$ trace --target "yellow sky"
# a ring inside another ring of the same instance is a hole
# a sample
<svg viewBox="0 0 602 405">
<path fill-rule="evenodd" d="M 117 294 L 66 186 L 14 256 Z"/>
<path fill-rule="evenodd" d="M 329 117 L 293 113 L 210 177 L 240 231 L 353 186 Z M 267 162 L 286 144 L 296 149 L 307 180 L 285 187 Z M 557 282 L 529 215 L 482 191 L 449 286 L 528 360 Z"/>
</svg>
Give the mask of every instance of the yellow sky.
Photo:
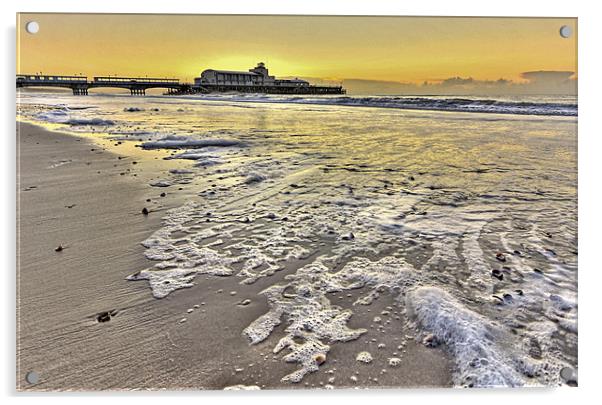
<svg viewBox="0 0 602 405">
<path fill-rule="evenodd" d="M 189 81 L 206 68 L 247 70 L 260 61 L 266 62 L 271 74 L 278 76 L 298 76 L 384 80 L 418 83 L 458 76 L 486 80 L 503 78 L 519 81 L 521 72 L 540 70 L 576 71 L 576 19 L 485 18 L 370 17 L 260 16 L 140 15 L 74 14 L 26 14 L 19 15 L 17 73 L 25 73 L 105 75 L 174 77 Z M 34 36 L 25 32 L 25 23 L 37 20 L 41 30 Z M 558 31 L 561 25 L 571 25 L 575 34 L 569 39 L 561 38 Z"/>
</svg>

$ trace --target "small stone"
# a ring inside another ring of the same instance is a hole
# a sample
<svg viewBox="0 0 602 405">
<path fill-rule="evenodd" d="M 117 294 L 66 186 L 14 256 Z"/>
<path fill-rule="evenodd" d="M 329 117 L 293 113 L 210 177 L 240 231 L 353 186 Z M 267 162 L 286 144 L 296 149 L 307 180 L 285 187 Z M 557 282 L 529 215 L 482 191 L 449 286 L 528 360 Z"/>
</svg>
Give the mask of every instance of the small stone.
<svg viewBox="0 0 602 405">
<path fill-rule="evenodd" d="M 185 323 L 187 320 L 187 318 L 183 318 L 178 322 L 181 323 Z"/>
<path fill-rule="evenodd" d="M 59 246 L 55 248 L 56 253 L 57 252 L 61 252 L 63 249 L 62 245 L 59 245 Z"/>
<path fill-rule="evenodd" d="M 160 194 L 160 197 L 165 197 L 166 195 L 166 193 L 164 192 Z"/>
<path fill-rule="evenodd" d="M 349 233 L 342 236 L 342 240 L 353 240 L 355 237 L 353 233 L 351 232 L 349 232 Z"/>
<path fill-rule="evenodd" d="M 98 314 L 97 314 L 96 318 L 97 322 L 102 323 L 110 321 L 111 317 L 110 313 L 108 312 L 102 312 Z"/>
<path fill-rule="evenodd" d="M 496 255 L 496 259 L 502 262 L 506 262 L 506 259 L 504 254 L 500 252 L 499 251 Z"/>
<path fill-rule="evenodd" d="M 565 367 L 560 371 L 560 375 L 567 385 L 572 386 L 577 386 L 577 376 L 573 368 L 569 367 Z"/>
<path fill-rule="evenodd" d="M 143 215 L 147 215 L 149 214 L 149 210 L 145 207 L 144 207 L 141 212 L 142 212 Z"/>
<path fill-rule="evenodd" d="M 234 296 L 238 293 L 235 291 L 231 291 L 230 294 L 232 296 Z"/>
<path fill-rule="evenodd" d="M 432 334 L 427 334 L 423 339 L 422 341 L 425 346 L 430 347 L 434 347 L 438 346 L 438 343 L 436 337 Z"/>
<path fill-rule="evenodd" d="M 323 353 L 319 353 L 314 356 L 314 361 L 319 365 L 323 364 L 326 360 L 326 355 Z"/>
<path fill-rule="evenodd" d="M 491 275 L 492 273 L 492 276 L 501 281 L 502 279 L 503 281 L 503 276 L 502 272 L 498 269 L 493 269 Z"/>
</svg>

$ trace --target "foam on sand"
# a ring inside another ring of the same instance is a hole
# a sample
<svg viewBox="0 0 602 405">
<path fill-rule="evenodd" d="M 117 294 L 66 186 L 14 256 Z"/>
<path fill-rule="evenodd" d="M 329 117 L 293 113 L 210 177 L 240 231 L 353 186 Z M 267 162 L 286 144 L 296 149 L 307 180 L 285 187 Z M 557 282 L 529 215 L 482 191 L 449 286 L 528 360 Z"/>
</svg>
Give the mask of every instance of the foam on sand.
<svg viewBox="0 0 602 405">
<path fill-rule="evenodd" d="M 142 243 L 147 248 L 145 255 L 148 259 L 158 262 L 153 268 L 144 270 L 129 277 L 128 280 L 149 280 L 154 297 L 161 298 L 180 288 L 190 287 L 197 273 L 218 276 L 230 276 L 237 272 L 244 285 L 255 282 L 258 278 L 268 276 L 281 269 L 286 261 L 301 257 L 307 253 L 306 249 L 295 244 L 291 245 L 289 240 L 280 228 L 272 228 L 256 234 L 247 233 L 253 229 L 252 221 L 243 213 L 232 213 L 221 216 L 208 214 L 195 203 L 190 203 L 168 211 L 164 219 L 164 226 Z M 229 239 L 232 243 L 226 248 L 221 245 L 220 237 Z"/>
<path fill-rule="evenodd" d="M 354 340 L 366 333 L 367 329 L 351 329 L 346 325 L 353 313 L 332 305 L 326 293 L 369 287 L 368 300 L 374 299 L 382 290 L 395 290 L 413 278 L 409 271 L 411 267 L 401 259 L 387 257 L 375 262 L 364 258 L 358 258 L 349 263 L 337 272 L 331 272 L 330 267 L 325 264 L 326 258 L 321 258 L 299 269 L 293 274 L 286 277 L 288 284 L 271 286 L 261 293 L 267 297 L 270 310 L 250 324 L 243 332 L 252 344 L 256 344 L 266 339 L 279 324 L 285 319 L 288 325 L 285 329 L 285 334 L 273 351 L 277 353 L 284 348 L 289 348 L 292 352 L 283 358 L 286 362 L 298 362 L 302 368 L 285 377 L 281 381 L 298 382 L 308 373 L 317 371 L 321 360 L 326 361 L 326 354 L 330 349 L 329 344 Z M 363 298 L 357 303 L 365 303 L 367 299 Z"/>
<path fill-rule="evenodd" d="M 446 345 L 453 355 L 457 369 L 454 378 L 457 385 L 475 387 L 513 387 L 529 385 L 548 385 L 551 381 L 558 383 L 560 365 L 533 359 L 516 347 L 515 341 L 502 326 L 469 309 L 443 289 L 435 287 L 419 287 L 408 292 L 405 301 L 410 316 L 414 317 L 419 326 L 433 334 L 436 339 Z"/>
<path fill-rule="evenodd" d="M 66 108 L 59 108 L 43 112 L 36 115 L 36 118 L 45 122 L 69 125 L 72 126 L 111 126 L 115 125 L 115 121 L 96 117 L 74 117 L 69 113 L 70 109 Z"/>
</svg>

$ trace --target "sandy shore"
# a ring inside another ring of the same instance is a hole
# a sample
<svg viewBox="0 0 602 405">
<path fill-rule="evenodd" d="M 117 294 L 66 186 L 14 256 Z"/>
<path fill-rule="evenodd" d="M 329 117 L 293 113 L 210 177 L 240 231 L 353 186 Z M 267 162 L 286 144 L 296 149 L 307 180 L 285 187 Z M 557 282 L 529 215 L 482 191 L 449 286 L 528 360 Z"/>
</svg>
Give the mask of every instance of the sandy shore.
<svg viewBox="0 0 602 405">
<path fill-rule="evenodd" d="M 163 162 L 155 152 L 142 152 L 134 157 L 132 148 L 121 150 L 109 141 L 94 143 L 89 139 L 49 131 L 27 124 L 19 124 L 18 232 L 18 299 L 17 390 L 219 389 L 236 384 L 257 385 L 263 388 L 295 388 L 318 387 L 329 384 L 335 387 L 422 387 L 451 385 L 451 361 L 441 348 L 428 348 L 411 340 L 400 355 L 400 367 L 388 368 L 387 359 L 393 357 L 399 338 L 411 332 L 403 331 L 403 318 L 387 324 L 383 333 L 374 328 L 354 342 L 333 344 L 325 365 L 296 385 L 280 382 L 280 378 L 296 369 L 297 365 L 283 362 L 280 355 L 272 355 L 272 349 L 280 337 L 277 331 L 261 344 L 250 346 L 240 332 L 267 309 L 265 298 L 257 294 L 303 263 L 296 263 L 288 269 L 249 286 L 240 286 L 236 277 L 214 278 L 198 276 L 195 287 L 175 292 L 163 300 L 154 299 L 146 282 L 127 282 L 124 277 L 153 265 L 144 257 L 141 242 L 160 227 L 162 212 L 181 203 L 193 190 L 165 190 L 149 186 L 149 180 L 159 177 L 169 164 L 181 166 L 183 162 Z M 349 327 L 367 327 L 385 307 L 395 305 L 391 297 L 383 297 L 369 306 L 354 307 Z M 331 301 L 349 309 L 357 294 L 334 294 Z M 355 359 L 357 352 L 369 350 L 375 358 L 371 364 L 359 364 Z M 32 369 L 40 374 L 40 383 L 31 386 L 23 378 Z M 110 321 L 99 323 L 95 317 L 104 311 L 117 311 Z M 141 209 L 146 206 L 151 210 L 150 216 L 141 215 Z M 236 304 L 249 298 L 252 302 L 244 307 Z M 187 314 L 197 304 L 199 308 Z M 60 244 L 64 250 L 55 251 Z"/>
</svg>

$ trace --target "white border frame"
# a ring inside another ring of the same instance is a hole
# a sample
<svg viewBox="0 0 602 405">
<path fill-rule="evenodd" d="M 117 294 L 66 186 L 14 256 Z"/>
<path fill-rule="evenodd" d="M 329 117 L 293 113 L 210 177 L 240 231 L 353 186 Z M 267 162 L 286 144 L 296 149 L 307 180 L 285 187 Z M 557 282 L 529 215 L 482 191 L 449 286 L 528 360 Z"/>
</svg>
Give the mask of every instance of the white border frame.
<svg viewBox="0 0 602 405">
<path fill-rule="evenodd" d="M 600 181 L 597 174 L 601 173 L 602 145 L 597 117 L 602 93 L 599 83 L 602 67 L 600 63 L 601 15 L 596 12 L 595 1 L 542 1 L 506 0 L 498 2 L 467 0 L 449 0 L 410 2 L 399 0 L 325 0 L 319 1 L 303 0 L 293 1 L 279 0 L 222 0 L 215 2 L 172 0 L 165 2 L 137 0 L 105 0 L 93 3 L 64 0 L 20 0 L 11 4 L 2 1 L 3 42 L 2 80 L 4 92 L 0 97 L 1 111 L 5 119 L 4 132 L 0 135 L 2 158 L 3 193 L 0 225 L 2 229 L 1 257 L 5 260 L 2 306 L 5 323 L 0 337 L 3 345 L 3 366 L 0 373 L 4 395 L 10 400 L 35 401 L 42 400 L 47 404 L 125 402 L 133 399 L 151 403 L 163 403 L 167 400 L 184 401 L 188 400 L 233 403 L 298 402 L 327 400 L 345 401 L 351 404 L 369 401 L 462 401 L 462 405 L 475 403 L 512 404 L 530 401 L 544 401 L 549 404 L 581 401 L 599 392 L 600 359 L 599 340 L 601 333 L 598 297 L 600 281 L 600 255 L 598 251 L 599 233 L 602 229 L 600 218 Z M 223 394 L 219 392 L 50 394 L 24 394 L 15 392 L 15 254 L 16 250 L 15 225 L 16 194 L 15 94 L 14 79 L 15 69 L 15 12 L 74 12 L 222 14 L 402 15 L 445 16 L 499 16 L 578 17 L 579 50 L 579 219 L 579 325 L 579 388 L 567 389 L 489 390 L 440 390 L 276 391 L 256 393 L 243 392 Z"/>
</svg>

